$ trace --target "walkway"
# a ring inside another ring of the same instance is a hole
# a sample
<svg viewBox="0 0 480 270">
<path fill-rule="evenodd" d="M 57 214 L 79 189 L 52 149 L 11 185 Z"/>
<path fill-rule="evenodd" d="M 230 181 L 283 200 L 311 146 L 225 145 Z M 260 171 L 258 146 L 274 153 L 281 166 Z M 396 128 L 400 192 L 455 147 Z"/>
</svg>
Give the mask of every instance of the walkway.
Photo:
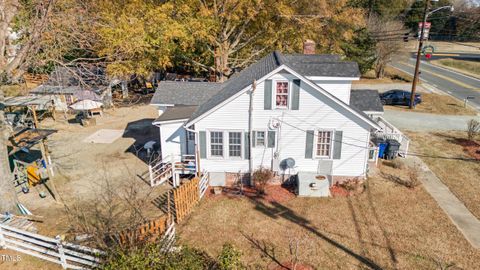
<svg viewBox="0 0 480 270">
<path fill-rule="evenodd" d="M 476 119 L 480 122 L 480 116 L 473 116 L 443 115 L 414 112 L 408 112 L 392 110 L 385 110 L 384 118 L 398 128 L 401 129 L 416 131 L 429 131 L 452 130 L 458 130 L 465 131 L 467 127 L 467 122 L 471 119 Z"/>
<path fill-rule="evenodd" d="M 434 199 L 464 236 L 474 248 L 480 249 L 480 222 L 465 206 L 449 189 L 446 185 L 444 185 L 441 181 L 428 167 L 420 158 L 410 156 L 405 161 L 407 165 L 411 166 L 415 163 L 420 165 L 421 170 L 420 177 L 419 177 L 426 190 Z"/>
</svg>

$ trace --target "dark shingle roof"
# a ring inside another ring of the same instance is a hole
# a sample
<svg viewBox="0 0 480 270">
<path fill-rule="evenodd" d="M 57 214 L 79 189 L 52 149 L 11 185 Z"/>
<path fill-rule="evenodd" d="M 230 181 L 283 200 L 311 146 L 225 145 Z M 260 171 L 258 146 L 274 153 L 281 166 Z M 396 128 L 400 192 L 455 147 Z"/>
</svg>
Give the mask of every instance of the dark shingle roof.
<svg viewBox="0 0 480 270">
<path fill-rule="evenodd" d="M 254 80 L 258 80 L 282 65 L 286 65 L 304 76 L 360 77 L 358 66 L 355 62 L 341 62 L 339 55 L 314 55 L 292 54 L 284 55 L 277 51 L 274 51 L 237 74 L 234 74 L 230 79 L 223 83 L 199 82 L 161 82 L 158 87 L 151 102 L 153 104 L 199 105 L 197 109 L 190 115 L 190 120 L 197 118 L 223 102 L 253 83 Z M 176 111 L 167 111 L 159 118 L 163 121 Z M 355 107 L 351 108 L 365 116 L 361 111 Z"/>
<path fill-rule="evenodd" d="M 191 120 L 203 114 L 229 98 L 249 85 L 253 83 L 254 80 L 261 78 L 282 65 L 284 60 L 282 55 L 278 52 L 274 52 L 269 54 L 254 64 L 248 67 L 239 73 L 233 76 L 223 84 L 221 92 L 220 91 L 206 102 L 201 105 L 196 112 L 192 115 Z"/>
<path fill-rule="evenodd" d="M 296 71 L 304 76 L 318 76 L 341 77 L 358 77 L 361 75 L 358 66 L 357 62 L 332 62 L 316 63 L 312 62 L 310 63 L 296 62 L 291 63 L 287 63 L 287 65 Z"/>
<path fill-rule="evenodd" d="M 352 90 L 350 97 L 350 106 L 351 106 L 361 111 L 366 112 L 366 111 L 383 112 L 383 106 L 380 100 L 378 90 Z"/>
<path fill-rule="evenodd" d="M 259 79 L 266 75 L 280 66 L 285 64 L 296 71 L 305 76 L 326 76 L 349 77 L 356 77 L 360 76 L 358 65 L 354 62 L 327 62 L 330 61 L 340 61 L 340 57 L 336 55 L 313 55 L 291 54 L 284 55 L 277 51 L 274 51 L 263 58 L 232 77 L 224 83 L 221 90 L 209 100 L 201 105 L 196 112 L 192 115 L 191 120 L 200 116 L 229 98 L 249 85 L 253 83 L 254 80 Z"/>
<path fill-rule="evenodd" d="M 310 63 L 331 62 L 337 62 L 341 61 L 341 59 L 339 55 L 327 54 L 312 54 L 314 55 L 308 54 L 286 54 L 285 56 L 284 54 L 285 61 L 289 63 Z"/>
<path fill-rule="evenodd" d="M 199 105 L 205 102 L 218 92 L 221 88 L 222 84 L 218 83 L 204 82 L 193 82 L 161 81 L 158 86 L 151 101 L 151 104 L 163 104 L 186 105 Z"/>
<path fill-rule="evenodd" d="M 175 107 L 170 107 L 166 109 L 164 113 L 155 120 L 154 123 L 165 121 L 188 119 L 190 118 L 197 108 L 197 106 L 173 106 Z"/>
</svg>

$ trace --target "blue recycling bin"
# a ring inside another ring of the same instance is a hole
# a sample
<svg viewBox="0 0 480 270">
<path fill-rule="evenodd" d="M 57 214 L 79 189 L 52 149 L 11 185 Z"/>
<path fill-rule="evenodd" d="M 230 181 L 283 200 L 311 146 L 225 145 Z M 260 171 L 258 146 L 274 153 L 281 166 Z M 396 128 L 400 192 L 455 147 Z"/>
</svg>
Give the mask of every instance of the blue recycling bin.
<svg viewBox="0 0 480 270">
<path fill-rule="evenodd" d="M 378 146 L 378 156 L 379 158 L 383 158 L 385 154 L 388 145 L 387 141 L 381 138 L 377 138 L 373 140 L 374 144 Z"/>
</svg>

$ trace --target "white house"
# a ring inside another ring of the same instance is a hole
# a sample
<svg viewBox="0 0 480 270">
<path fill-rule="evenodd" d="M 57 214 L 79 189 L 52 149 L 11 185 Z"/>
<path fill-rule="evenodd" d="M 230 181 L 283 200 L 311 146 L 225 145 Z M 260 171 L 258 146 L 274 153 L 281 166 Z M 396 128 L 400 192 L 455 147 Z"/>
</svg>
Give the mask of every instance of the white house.
<svg viewBox="0 0 480 270">
<path fill-rule="evenodd" d="M 190 165 L 194 162 L 197 170 L 209 172 L 212 185 L 229 184 L 239 175 L 248 173 L 260 167 L 272 168 L 279 176 L 305 173 L 325 175 L 331 184 L 345 179 L 366 176 L 371 145 L 371 135 L 382 131 L 382 127 L 370 117 L 383 115 L 383 110 L 377 91 L 351 91 L 351 82 L 360 78 L 360 73 L 356 63 L 342 61 L 336 55 L 285 54 L 275 51 L 260 60 L 223 83 L 195 82 L 161 82 L 150 104 L 159 108 L 159 117 L 152 123 L 160 128 L 161 155 L 164 160 L 158 163 L 166 164 L 169 160 L 182 161 L 182 157 L 190 157 Z M 171 167 L 153 164 L 153 183 L 161 178 L 165 168 Z"/>
</svg>

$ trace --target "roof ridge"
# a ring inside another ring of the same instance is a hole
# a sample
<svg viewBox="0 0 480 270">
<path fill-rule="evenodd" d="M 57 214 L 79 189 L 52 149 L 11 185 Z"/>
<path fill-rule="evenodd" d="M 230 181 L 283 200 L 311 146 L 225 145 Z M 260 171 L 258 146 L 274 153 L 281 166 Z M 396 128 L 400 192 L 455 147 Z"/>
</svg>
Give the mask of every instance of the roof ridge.
<svg viewBox="0 0 480 270">
<path fill-rule="evenodd" d="M 274 58 L 276 62 L 277 66 L 281 66 L 281 65 L 285 64 L 286 61 L 285 61 L 284 57 L 280 51 L 276 50 L 273 53 Z"/>
</svg>

